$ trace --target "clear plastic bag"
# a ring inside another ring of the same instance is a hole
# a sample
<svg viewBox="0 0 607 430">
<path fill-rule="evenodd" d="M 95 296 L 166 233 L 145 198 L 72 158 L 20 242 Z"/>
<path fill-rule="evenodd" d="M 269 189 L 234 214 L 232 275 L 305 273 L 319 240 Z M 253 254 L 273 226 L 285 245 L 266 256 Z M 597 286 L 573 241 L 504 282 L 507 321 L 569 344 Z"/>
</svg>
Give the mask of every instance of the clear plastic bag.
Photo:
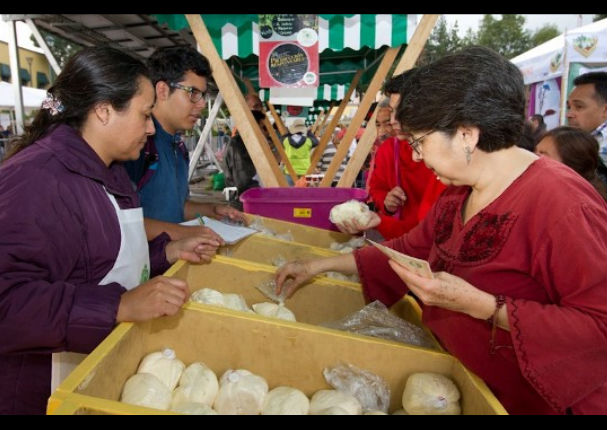
<svg viewBox="0 0 607 430">
<path fill-rule="evenodd" d="M 359 237 L 353 237 L 349 240 L 345 242 L 332 242 L 329 247 L 333 250 L 338 251 L 342 253 L 349 253 L 356 249 L 357 249 L 365 245 L 365 239 L 364 235 Z"/>
<path fill-rule="evenodd" d="M 339 320 L 320 324 L 324 327 L 356 333 L 400 342 L 423 347 L 435 349 L 434 343 L 425 331 L 421 328 L 398 317 L 391 313 L 384 304 L 378 301 L 374 301 L 363 308 Z"/>
<path fill-rule="evenodd" d="M 253 221 L 247 226 L 250 228 L 256 230 L 262 235 L 264 235 L 283 240 L 288 241 L 293 241 L 294 239 L 292 234 L 290 230 L 285 233 L 280 234 L 269 228 L 264 225 L 263 221 L 259 218 L 255 217 Z"/>
<path fill-rule="evenodd" d="M 328 367 L 323 370 L 323 375 L 328 384 L 337 390 L 348 393 L 355 397 L 360 403 L 364 412 L 369 411 L 381 411 L 387 413 L 390 403 L 390 389 L 387 383 L 379 376 L 369 371 L 357 367 L 348 363 L 340 363 L 332 367 Z"/>
<path fill-rule="evenodd" d="M 280 295 L 275 294 L 276 283 L 275 280 L 271 279 L 263 282 L 255 286 L 256 289 L 260 291 L 263 295 L 271 300 L 276 303 L 283 305 L 286 298 L 287 290 L 286 286 L 288 285 L 289 280 L 286 280 Z"/>
<path fill-rule="evenodd" d="M 286 258 L 284 256 L 280 255 L 278 255 L 271 260 L 271 264 L 279 268 L 286 264 L 288 262 Z"/>
</svg>

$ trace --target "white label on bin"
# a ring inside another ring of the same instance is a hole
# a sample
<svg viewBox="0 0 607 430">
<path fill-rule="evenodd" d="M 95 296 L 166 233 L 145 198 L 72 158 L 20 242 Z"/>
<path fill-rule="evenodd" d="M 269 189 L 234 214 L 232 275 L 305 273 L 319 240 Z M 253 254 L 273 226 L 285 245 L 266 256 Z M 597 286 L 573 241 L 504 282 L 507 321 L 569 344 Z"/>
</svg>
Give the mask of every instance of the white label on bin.
<svg viewBox="0 0 607 430">
<path fill-rule="evenodd" d="M 294 208 L 293 211 L 293 217 L 298 218 L 311 218 L 312 216 L 312 209 L 310 208 Z"/>
</svg>

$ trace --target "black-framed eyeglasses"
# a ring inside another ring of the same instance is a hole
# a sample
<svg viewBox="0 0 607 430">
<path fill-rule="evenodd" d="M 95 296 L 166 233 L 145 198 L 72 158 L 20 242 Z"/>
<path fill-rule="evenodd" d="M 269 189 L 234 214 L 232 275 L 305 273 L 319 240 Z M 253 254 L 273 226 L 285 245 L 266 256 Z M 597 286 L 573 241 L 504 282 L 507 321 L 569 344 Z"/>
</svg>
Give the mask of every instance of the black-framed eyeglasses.
<svg viewBox="0 0 607 430">
<path fill-rule="evenodd" d="M 172 88 L 176 88 L 181 89 L 189 93 L 189 98 L 192 103 L 196 103 L 200 101 L 206 94 L 207 93 L 200 90 L 190 86 L 185 86 L 185 85 L 173 82 L 170 82 L 169 85 Z"/>
<path fill-rule="evenodd" d="M 434 130 L 432 130 L 418 138 L 414 138 L 412 137 L 414 136 L 410 135 L 411 138 L 408 143 L 418 156 L 421 156 L 421 141 L 422 139 L 430 134 L 434 133 Z"/>
</svg>

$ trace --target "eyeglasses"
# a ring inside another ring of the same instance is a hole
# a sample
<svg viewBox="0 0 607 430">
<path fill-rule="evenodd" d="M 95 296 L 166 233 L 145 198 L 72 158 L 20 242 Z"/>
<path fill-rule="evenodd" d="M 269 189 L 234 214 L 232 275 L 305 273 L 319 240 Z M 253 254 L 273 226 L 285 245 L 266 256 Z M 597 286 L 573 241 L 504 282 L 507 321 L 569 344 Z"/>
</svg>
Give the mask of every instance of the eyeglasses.
<svg viewBox="0 0 607 430">
<path fill-rule="evenodd" d="M 193 87 L 187 86 L 177 83 L 172 82 L 168 84 L 172 88 L 176 88 L 181 89 L 189 93 L 189 98 L 192 103 L 196 103 L 200 101 L 206 94 L 206 92 L 204 92 Z"/>
<path fill-rule="evenodd" d="M 411 139 L 410 138 L 409 144 L 418 156 L 421 156 L 421 141 L 422 139 L 430 134 L 434 133 L 434 131 L 429 131 L 429 132 L 425 134 L 418 138 L 414 138 L 412 137 L 414 136 L 410 135 Z"/>
</svg>

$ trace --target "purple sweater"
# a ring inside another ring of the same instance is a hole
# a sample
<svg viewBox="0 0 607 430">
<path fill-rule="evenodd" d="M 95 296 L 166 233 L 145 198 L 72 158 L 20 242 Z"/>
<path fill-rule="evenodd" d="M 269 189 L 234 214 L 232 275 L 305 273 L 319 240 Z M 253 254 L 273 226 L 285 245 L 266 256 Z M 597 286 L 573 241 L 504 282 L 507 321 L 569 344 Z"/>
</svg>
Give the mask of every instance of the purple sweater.
<svg viewBox="0 0 607 430">
<path fill-rule="evenodd" d="M 65 351 L 89 353 L 114 329 L 120 297 L 127 290 L 116 282 L 103 286 L 97 285 L 113 266 L 120 247 L 120 228 L 115 211 L 104 190 L 112 194 L 122 209 L 138 207 L 139 201 L 121 164 L 115 163 L 108 168 L 74 128 L 62 124 L 46 136 L 0 165 L 0 414 L 44 413 L 50 392 L 51 352 Z M 160 274 L 169 267 L 164 250 L 169 235 L 163 234 L 149 244 L 152 275 Z"/>
</svg>

